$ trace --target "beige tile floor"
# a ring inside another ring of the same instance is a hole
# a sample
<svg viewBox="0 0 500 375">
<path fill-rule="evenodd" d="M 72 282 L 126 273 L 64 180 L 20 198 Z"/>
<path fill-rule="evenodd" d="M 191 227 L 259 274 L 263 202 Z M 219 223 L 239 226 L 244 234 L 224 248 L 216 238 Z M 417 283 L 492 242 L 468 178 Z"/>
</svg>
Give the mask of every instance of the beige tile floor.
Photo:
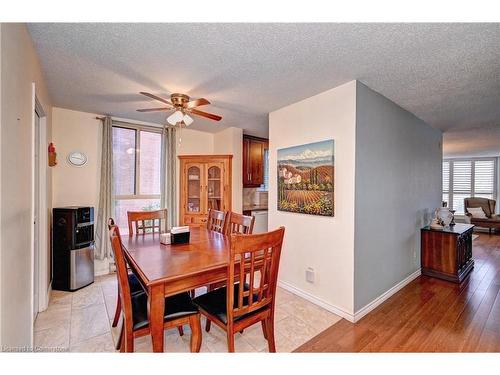
<svg viewBox="0 0 500 375">
<path fill-rule="evenodd" d="M 114 352 L 114 343 L 119 333 L 117 328 L 112 328 L 111 324 L 116 305 L 116 296 L 117 288 L 115 274 L 96 278 L 95 283 L 74 293 L 57 291 L 52 291 L 50 304 L 47 310 L 38 314 L 35 324 L 35 345 L 42 351 L 101 352 Z M 278 352 L 290 352 L 325 329 L 339 321 L 340 317 L 278 287 L 276 302 L 275 325 L 275 339 Z M 267 342 L 263 336 L 260 324 L 247 328 L 243 334 L 237 334 L 235 340 L 235 351 L 240 352 L 268 352 Z M 209 334 L 203 330 L 201 352 L 227 352 L 226 335 L 219 327 L 213 325 Z M 182 338 L 175 329 L 165 331 L 165 352 L 189 352 L 190 330 L 185 326 Z M 135 339 L 135 352 L 152 352 L 150 335 Z M 202 328 L 206 322 L 202 316 Z"/>
</svg>

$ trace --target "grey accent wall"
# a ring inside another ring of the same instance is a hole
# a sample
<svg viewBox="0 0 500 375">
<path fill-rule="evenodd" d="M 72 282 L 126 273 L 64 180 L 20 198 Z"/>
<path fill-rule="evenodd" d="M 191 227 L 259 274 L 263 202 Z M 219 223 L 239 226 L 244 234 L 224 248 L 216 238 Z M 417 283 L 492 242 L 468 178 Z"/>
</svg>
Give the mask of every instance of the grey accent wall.
<svg viewBox="0 0 500 375">
<path fill-rule="evenodd" d="M 354 270 L 354 312 L 358 311 L 395 285 L 420 268 L 420 228 L 430 221 L 434 209 L 441 205 L 442 133 L 361 83 L 357 81 L 356 94 L 356 141 L 355 208 Z"/>
</svg>

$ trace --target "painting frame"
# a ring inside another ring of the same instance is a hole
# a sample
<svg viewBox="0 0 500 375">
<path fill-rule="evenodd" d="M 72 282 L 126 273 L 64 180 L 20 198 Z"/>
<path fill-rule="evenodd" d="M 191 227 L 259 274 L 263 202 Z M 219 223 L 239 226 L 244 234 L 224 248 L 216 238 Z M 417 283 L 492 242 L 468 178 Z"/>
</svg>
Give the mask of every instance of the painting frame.
<svg viewBox="0 0 500 375">
<path fill-rule="evenodd" d="M 334 171 L 335 167 L 335 139 L 329 139 L 283 148 L 277 150 L 277 207 L 279 211 L 329 217 L 335 217 L 335 201 L 334 197 L 335 187 Z"/>
</svg>

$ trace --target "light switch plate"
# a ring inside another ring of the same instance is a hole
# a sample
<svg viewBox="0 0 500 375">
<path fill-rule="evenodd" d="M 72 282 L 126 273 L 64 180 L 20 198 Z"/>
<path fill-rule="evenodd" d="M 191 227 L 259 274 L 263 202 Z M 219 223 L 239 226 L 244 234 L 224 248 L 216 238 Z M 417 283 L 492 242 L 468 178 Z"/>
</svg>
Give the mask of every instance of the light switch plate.
<svg viewBox="0 0 500 375">
<path fill-rule="evenodd" d="M 306 281 L 310 283 L 314 283 L 315 276 L 314 269 L 312 267 L 308 267 L 306 270 Z"/>
</svg>

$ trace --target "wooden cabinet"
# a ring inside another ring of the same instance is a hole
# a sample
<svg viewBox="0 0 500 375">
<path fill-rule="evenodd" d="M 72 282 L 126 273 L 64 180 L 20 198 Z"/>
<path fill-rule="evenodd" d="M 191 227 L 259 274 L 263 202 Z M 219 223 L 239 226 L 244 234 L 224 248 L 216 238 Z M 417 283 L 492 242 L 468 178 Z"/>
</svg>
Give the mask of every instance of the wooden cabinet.
<svg viewBox="0 0 500 375">
<path fill-rule="evenodd" d="M 224 211 L 231 210 L 231 195 L 232 155 L 187 155 L 185 156 L 179 156 L 180 162 L 180 204 L 179 208 L 180 216 L 179 221 L 181 225 L 205 225 L 207 218 L 208 208 Z"/>
<path fill-rule="evenodd" d="M 243 136 L 243 187 L 258 187 L 264 183 L 264 160 L 265 150 L 268 149 L 268 140 L 266 139 L 248 136 Z"/>
<path fill-rule="evenodd" d="M 435 230 L 428 227 L 422 228 L 421 233 L 421 256 L 422 274 L 458 283 L 462 282 L 467 275 L 471 272 L 474 266 L 474 260 L 472 256 L 472 234 L 474 225 L 466 224 L 457 224 L 454 226 L 445 228 L 441 230 Z"/>
</svg>

